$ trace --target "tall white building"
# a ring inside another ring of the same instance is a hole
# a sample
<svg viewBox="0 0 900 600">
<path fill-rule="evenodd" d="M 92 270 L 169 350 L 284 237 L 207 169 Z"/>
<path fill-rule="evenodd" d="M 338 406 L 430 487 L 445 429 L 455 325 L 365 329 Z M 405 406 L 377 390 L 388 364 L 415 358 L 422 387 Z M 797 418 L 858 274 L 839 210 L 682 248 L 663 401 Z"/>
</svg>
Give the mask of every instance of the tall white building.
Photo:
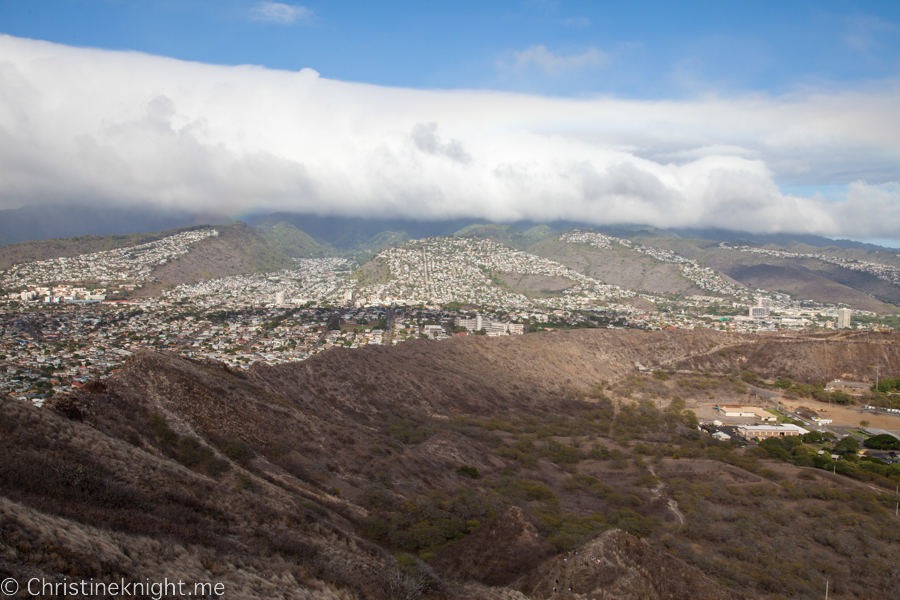
<svg viewBox="0 0 900 600">
<path fill-rule="evenodd" d="M 749 316 L 752 317 L 762 318 L 763 317 L 769 317 L 770 309 L 766 307 L 756 306 L 749 309 Z"/>
<path fill-rule="evenodd" d="M 275 294 L 275 304 L 279 306 L 283 306 L 285 303 L 285 292 L 281 291 L 277 291 Z"/>
<path fill-rule="evenodd" d="M 467 318 L 457 317 L 455 320 L 455 326 L 459 327 L 463 327 L 470 331 L 476 330 L 476 319 L 472 318 Z"/>
<path fill-rule="evenodd" d="M 768 317 L 772 306 L 771 300 L 767 298 L 758 298 L 756 306 L 750 307 L 749 312 L 749 316 L 759 318 Z"/>
<path fill-rule="evenodd" d="M 499 321 L 494 321 L 479 314 L 474 318 L 456 317 L 454 322 L 457 327 L 464 327 L 470 331 L 479 331 L 484 329 L 486 334 L 495 336 L 502 335 L 507 335 L 511 333 L 520 334 L 524 333 L 524 325 L 518 324 L 512 324 Z"/>
<path fill-rule="evenodd" d="M 837 329 L 847 329 L 851 327 L 851 317 L 852 313 L 851 309 L 847 308 L 840 308 L 838 312 Z"/>
</svg>

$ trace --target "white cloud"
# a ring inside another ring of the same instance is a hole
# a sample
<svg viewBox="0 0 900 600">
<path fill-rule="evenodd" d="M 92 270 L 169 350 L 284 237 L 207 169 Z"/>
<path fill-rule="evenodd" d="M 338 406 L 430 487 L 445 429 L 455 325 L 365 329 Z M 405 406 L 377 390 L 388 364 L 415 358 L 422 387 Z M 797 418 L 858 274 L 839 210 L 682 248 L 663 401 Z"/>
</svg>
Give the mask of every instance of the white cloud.
<svg viewBox="0 0 900 600">
<path fill-rule="evenodd" d="M 588 67 L 608 66 L 609 62 L 609 55 L 592 47 L 581 54 L 564 55 L 552 52 L 542 45 L 536 45 L 521 51 L 513 51 L 514 61 L 510 67 L 503 62 L 497 64 L 503 69 L 511 69 L 517 72 L 521 72 L 536 67 L 552 75 L 557 75 L 570 70 Z"/>
<path fill-rule="evenodd" d="M 310 69 L 290 73 L 249 66 L 213 66 L 133 53 L 80 49 L 0 35 L 0 208 L 53 203 L 99 203 L 111 206 L 147 205 L 225 215 L 255 210 L 289 210 L 322 214 L 400 216 L 424 219 L 469 217 L 499 220 L 572 220 L 598 223 L 637 222 L 666 227 L 720 227 L 765 232 L 792 231 L 863 238 L 896 237 L 900 222 L 900 84 L 889 82 L 874 90 L 779 97 L 701 98 L 690 101 L 643 101 L 611 98 L 567 99 L 478 91 L 416 91 L 326 80 Z M 777 181 L 798 185 L 849 184 L 845 201 L 781 194 Z"/>
<path fill-rule="evenodd" d="M 272 22 L 282 24 L 291 24 L 298 20 L 304 20 L 309 19 L 312 15 L 312 11 L 304 6 L 286 4 L 269 1 L 261 1 L 251 9 L 251 15 L 255 20 Z"/>
</svg>

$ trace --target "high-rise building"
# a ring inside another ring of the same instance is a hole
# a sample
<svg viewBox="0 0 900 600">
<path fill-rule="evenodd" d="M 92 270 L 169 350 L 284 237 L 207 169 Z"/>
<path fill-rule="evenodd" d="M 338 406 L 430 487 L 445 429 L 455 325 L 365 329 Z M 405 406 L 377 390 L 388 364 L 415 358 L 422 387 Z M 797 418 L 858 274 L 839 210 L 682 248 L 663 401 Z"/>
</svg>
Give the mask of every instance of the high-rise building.
<svg viewBox="0 0 900 600">
<path fill-rule="evenodd" d="M 456 317 L 455 322 L 455 326 L 459 327 L 463 327 L 470 331 L 476 330 L 476 319 L 472 318 Z"/>
<path fill-rule="evenodd" d="M 283 306 L 285 303 L 285 292 L 281 291 L 277 291 L 275 294 L 275 304 L 279 306 Z"/>
<path fill-rule="evenodd" d="M 769 316 L 772 305 L 771 299 L 767 298 L 758 298 L 756 306 L 750 307 L 749 312 L 749 317 L 761 318 Z"/>
<path fill-rule="evenodd" d="M 851 317 L 852 313 L 851 309 L 847 308 L 840 308 L 838 312 L 837 329 L 847 329 L 851 327 Z"/>
<path fill-rule="evenodd" d="M 749 317 L 755 317 L 759 318 L 768 317 L 770 312 L 769 308 L 760 306 L 756 306 L 749 309 Z"/>
</svg>

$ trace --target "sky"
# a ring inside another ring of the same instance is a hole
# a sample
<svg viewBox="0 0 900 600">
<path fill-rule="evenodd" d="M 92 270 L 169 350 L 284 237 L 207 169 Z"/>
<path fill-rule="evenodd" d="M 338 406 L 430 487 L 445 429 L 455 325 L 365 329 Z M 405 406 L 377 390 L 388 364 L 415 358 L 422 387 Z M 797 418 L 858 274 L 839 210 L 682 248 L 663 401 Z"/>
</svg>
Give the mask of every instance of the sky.
<svg viewBox="0 0 900 600">
<path fill-rule="evenodd" d="M 281 210 L 327 214 L 433 219 L 471 217 L 501 221 L 562 219 L 595 223 L 639 223 L 665 227 L 718 227 L 759 232 L 800 232 L 899 244 L 900 229 L 900 2 L 586 2 L 542 0 L 483 2 L 331 2 L 284 3 L 265 1 L 0 0 L 0 208 L 53 204 L 138 205 L 222 215 Z"/>
</svg>

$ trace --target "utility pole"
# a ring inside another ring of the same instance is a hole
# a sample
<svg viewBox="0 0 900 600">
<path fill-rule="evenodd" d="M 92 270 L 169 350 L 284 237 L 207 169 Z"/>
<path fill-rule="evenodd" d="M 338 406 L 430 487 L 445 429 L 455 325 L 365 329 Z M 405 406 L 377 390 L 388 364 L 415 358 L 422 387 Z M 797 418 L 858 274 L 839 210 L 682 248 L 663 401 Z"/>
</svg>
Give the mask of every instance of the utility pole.
<svg viewBox="0 0 900 600">
<path fill-rule="evenodd" d="M 880 372 L 880 365 L 876 365 L 878 366 L 874 366 L 876 373 L 875 391 L 877 394 L 878 388 L 878 384 Z"/>
</svg>

